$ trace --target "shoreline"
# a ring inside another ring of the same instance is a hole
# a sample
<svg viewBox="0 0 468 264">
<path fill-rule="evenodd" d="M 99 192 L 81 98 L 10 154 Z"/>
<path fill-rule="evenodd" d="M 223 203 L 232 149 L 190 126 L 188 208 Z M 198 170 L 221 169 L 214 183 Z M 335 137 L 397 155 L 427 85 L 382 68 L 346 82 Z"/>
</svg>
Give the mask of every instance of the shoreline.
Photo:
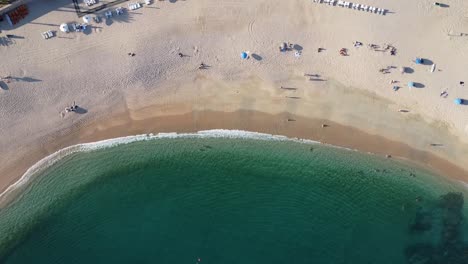
<svg viewBox="0 0 468 264">
<path fill-rule="evenodd" d="M 14 187 L 17 183 L 21 186 L 37 173 L 56 162 L 47 160 L 57 154 L 59 159 L 69 154 L 80 151 L 81 144 L 90 144 L 110 142 L 131 136 L 130 141 L 145 140 L 149 134 L 160 135 L 166 133 L 175 134 L 193 134 L 211 130 L 227 130 L 231 132 L 238 131 L 250 133 L 260 133 L 264 136 L 269 136 L 283 138 L 287 140 L 310 141 L 332 147 L 337 147 L 383 157 L 390 155 L 394 159 L 404 162 L 410 166 L 426 170 L 448 179 L 456 180 L 463 184 L 467 182 L 467 171 L 460 167 L 431 153 L 415 149 L 401 142 L 397 142 L 378 135 L 372 135 L 358 129 L 321 119 L 311 119 L 288 113 L 273 115 L 260 112 L 245 110 L 241 110 L 233 112 L 200 111 L 185 114 L 169 116 L 163 116 L 134 120 L 129 117 L 128 113 L 100 122 L 96 121 L 52 142 L 47 148 L 35 148 L 28 157 L 11 166 L 17 169 L 9 172 L 22 171 L 24 172 L 14 177 L 15 181 L 8 184 L 0 181 L 0 207 L 4 206 L 15 199 L 19 188 Z M 241 122 L 244 116 L 249 116 L 250 122 Z M 4 174 L 8 173 L 8 168 L 1 168 L 0 173 Z M 73 150 L 64 156 L 59 155 L 64 151 Z M 39 169 L 37 167 L 43 161 L 46 166 Z M 37 160 L 29 165 L 28 160 Z M 326 128 L 321 126 L 321 124 L 327 124 Z M 39 153 L 49 153 L 43 156 Z"/>
</svg>

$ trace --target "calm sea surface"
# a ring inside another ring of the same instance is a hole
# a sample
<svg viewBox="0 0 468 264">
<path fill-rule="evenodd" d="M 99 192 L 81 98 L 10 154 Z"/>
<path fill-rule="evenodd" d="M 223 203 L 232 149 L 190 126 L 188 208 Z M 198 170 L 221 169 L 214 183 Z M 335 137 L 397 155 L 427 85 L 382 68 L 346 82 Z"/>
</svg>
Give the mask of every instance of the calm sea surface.
<svg viewBox="0 0 468 264">
<path fill-rule="evenodd" d="M 0 211 L 0 263 L 167 263 L 176 264 L 191 263 L 253 263 L 257 264 L 288 263 L 335 263 L 384 264 L 410 263 L 427 264 L 468 263 L 468 209 L 464 201 L 466 187 L 392 160 L 325 146 L 287 141 L 270 141 L 249 139 L 195 138 L 166 138 L 117 146 L 85 153 L 72 154 L 36 176 L 17 201 Z"/>
</svg>

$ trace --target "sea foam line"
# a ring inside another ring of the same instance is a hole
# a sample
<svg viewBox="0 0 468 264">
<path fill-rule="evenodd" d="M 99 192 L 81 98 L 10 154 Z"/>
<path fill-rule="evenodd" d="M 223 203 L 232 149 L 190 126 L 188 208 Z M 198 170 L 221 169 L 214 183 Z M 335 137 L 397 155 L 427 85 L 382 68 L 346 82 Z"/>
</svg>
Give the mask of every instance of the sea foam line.
<svg viewBox="0 0 468 264">
<path fill-rule="evenodd" d="M 237 139 L 244 138 L 262 140 L 292 141 L 310 144 L 321 144 L 321 142 L 310 140 L 295 138 L 291 138 L 281 135 L 275 135 L 263 133 L 238 130 L 212 129 L 214 130 L 204 130 L 193 133 L 178 133 L 174 132 L 170 133 L 146 134 L 114 138 L 90 143 L 83 143 L 63 148 L 47 156 L 40 160 L 32 166 L 22 175 L 20 179 L 6 188 L 0 195 L 0 201 L 10 193 L 24 185 L 36 174 L 53 165 L 60 160 L 72 154 L 80 152 L 87 152 L 95 150 L 102 149 L 135 142 L 159 139 L 178 138 L 230 138 Z"/>
</svg>

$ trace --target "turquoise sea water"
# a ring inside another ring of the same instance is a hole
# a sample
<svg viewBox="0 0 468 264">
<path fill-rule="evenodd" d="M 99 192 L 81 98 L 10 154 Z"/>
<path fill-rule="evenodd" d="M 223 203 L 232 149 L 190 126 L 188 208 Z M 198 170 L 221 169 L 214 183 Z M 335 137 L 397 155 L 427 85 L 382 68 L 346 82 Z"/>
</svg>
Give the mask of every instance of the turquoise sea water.
<svg viewBox="0 0 468 264">
<path fill-rule="evenodd" d="M 127 144 L 68 156 L 36 177 L 15 203 L 0 211 L 0 263 L 269 263 L 468 263 L 468 226 L 465 220 L 468 210 L 463 200 L 466 195 L 466 187 L 392 160 L 340 149 L 288 141 L 269 141 L 249 139 L 197 138 L 168 138 Z"/>
</svg>

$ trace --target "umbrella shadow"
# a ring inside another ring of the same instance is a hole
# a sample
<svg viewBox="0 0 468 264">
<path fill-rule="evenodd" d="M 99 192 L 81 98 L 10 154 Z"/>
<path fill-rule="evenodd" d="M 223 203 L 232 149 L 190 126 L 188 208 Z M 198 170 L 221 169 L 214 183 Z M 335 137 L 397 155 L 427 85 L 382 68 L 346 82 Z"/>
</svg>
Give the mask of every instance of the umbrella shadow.
<svg viewBox="0 0 468 264">
<path fill-rule="evenodd" d="M 5 81 L 0 81 L 0 88 L 3 90 L 9 90 L 9 88 L 7 84 L 8 83 L 3 82 Z"/>
<path fill-rule="evenodd" d="M 125 23 L 129 23 L 133 21 L 134 20 L 133 16 L 137 14 L 140 15 L 143 13 L 128 12 L 128 10 L 124 10 L 126 11 L 122 14 L 113 16 L 112 19 L 116 22 L 120 22 L 120 23 L 124 22 Z"/>
<path fill-rule="evenodd" d="M 423 88 L 426 86 L 424 84 L 416 82 L 413 83 L 413 84 L 415 88 Z"/>
<path fill-rule="evenodd" d="M 298 51 L 302 51 L 303 49 L 303 47 L 302 46 L 298 44 L 294 44 L 293 49 Z"/>
<path fill-rule="evenodd" d="M 410 67 L 404 67 L 404 73 L 409 74 L 410 74 L 414 73 L 414 69 Z"/>
<path fill-rule="evenodd" d="M 106 18 L 105 20 L 105 24 L 108 26 L 112 25 L 113 23 L 113 19 L 111 18 Z"/>
<path fill-rule="evenodd" d="M 263 58 L 259 55 L 255 53 L 254 53 L 250 55 L 253 56 L 251 57 L 258 61 L 261 61 Z"/>
<path fill-rule="evenodd" d="M 433 63 L 433 61 L 429 59 L 424 58 L 422 64 L 425 65 L 432 65 Z"/>
<path fill-rule="evenodd" d="M 88 110 L 82 107 L 78 106 L 77 107 L 74 112 L 78 114 L 85 114 L 89 111 Z"/>
<path fill-rule="evenodd" d="M 90 35 L 92 32 L 92 26 L 88 25 L 84 31 L 83 29 L 83 34 L 88 35 Z"/>
</svg>

